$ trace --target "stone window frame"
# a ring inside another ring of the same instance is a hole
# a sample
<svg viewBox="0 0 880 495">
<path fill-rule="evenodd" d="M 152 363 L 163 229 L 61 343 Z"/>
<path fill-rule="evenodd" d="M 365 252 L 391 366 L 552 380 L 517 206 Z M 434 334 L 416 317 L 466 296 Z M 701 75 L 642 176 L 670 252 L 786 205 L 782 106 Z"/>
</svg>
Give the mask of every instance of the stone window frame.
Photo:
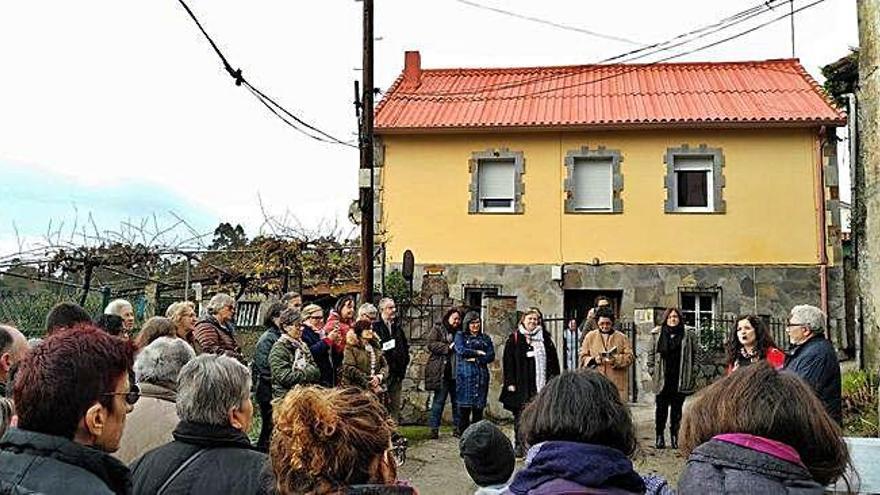
<svg viewBox="0 0 880 495">
<path fill-rule="evenodd" d="M 666 169 L 664 184 L 666 191 L 666 198 L 664 204 L 664 213 L 681 214 L 722 214 L 726 212 L 726 202 L 723 196 L 723 192 L 726 184 L 723 169 L 725 165 L 725 159 L 722 148 L 709 147 L 704 143 L 695 148 L 690 148 L 688 144 L 683 143 L 681 147 L 673 147 L 667 148 L 664 158 Z M 676 156 L 709 156 L 713 159 L 712 182 L 712 204 L 706 207 L 677 207 L 677 185 L 674 165 Z"/>
<path fill-rule="evenodd" d="M 623 202 L 621 195 L 623 188 L 623 178 L 620 165 L 623 159 L 619 150 L 606 148 L 602 145 L 592 151 L 588 146 L 584 146 L 579 149 L 567 151 L 565 159 L 566 177 L 564 181 L 565 199 L 565 213 L 578 214 L 616 214 L 623 213 Z M 574 173 L 575 165 L 578 159 L 608 159 L 612 159 L 612 204 L 610 210 L 580 210 L 576 208 L 574 191 L 575 187 L 574 180 Z"/>
<path fill-rule="evenodd" d="M 524 153 L 520 151 L 511 151 L 507 148 L 494 149 L 490 148 L 484 151 L 473 151 L 468 164 L 470 179 L 469 189 L 470 197 L 468 205 L 468 214 L 490 215 L 497 214 L 503 215 L 520 214 L 524 213 L 524 204 L 522 198 L 524 191 L 523 175 L 525 171 Z M 514 187 L 513 210 L 509 211 L 481 211 L 479 201 L 479 165 L 481 160 L 510 160 L 514 161 Z"/>
</svg>

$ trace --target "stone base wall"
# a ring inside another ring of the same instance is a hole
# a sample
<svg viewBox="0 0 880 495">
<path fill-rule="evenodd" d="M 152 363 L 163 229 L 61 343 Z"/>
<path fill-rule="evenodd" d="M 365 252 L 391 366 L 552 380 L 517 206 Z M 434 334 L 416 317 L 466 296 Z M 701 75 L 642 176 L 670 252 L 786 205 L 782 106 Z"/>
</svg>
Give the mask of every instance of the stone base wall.
<svg viewBox="0 0 880 495">
<path fill-rule="evenodd" d="M 524 265 L 471 264 L 467 265 L 442 265 L 442 278 L 450 299 L 463 300 L 465 286 L 500 285 L 502 295 L 515 297 L 515 307 L 521 310 L 530 306 L 537 306 L 547 315 L 563 316 L 565 290 L 576 289 L 622 291 L 620 314 L 623 319 L 633 321 L 636 309 L 679 306 L 679 292 L 709 288 L 718 290 L 718 303 L 723 314 L 755 313 L 784 319 L 793 305 L 802 304 L 821 306 L 820 269 L 814 266 L 671 265 L 634 265 L 612 264 L 602 265 L 572 264 L 563 265 L 563 281 L 552 280 L 553 265 Z M 430 393 L 423 390 L 423 369 L 428 355 L 423 348 L 415 346 L 406 386 L 406 421 L 418 422 L 426 420 L 429 407 Z M 847 345 L 842 267 L 829 267 L 827 271 L 830 327 L 829 334 L 839 347 Z M 650 346 L 651 323 L 638 324 L 636 345 L 637 361 L 636 381 L 639 392 L 639 402 L 653 402 L 650 379 L 646 367 L 647 350 Z M 703 359 L 706 380 L 724 370 L 717 355 Z M 511 330 L 499 328 L 490 332 L 493 337 L 500 366 L 504 336 Z M 489 414 L 503 418 L 506 414 L 497 402 L 497 387 L 491 387 Z M 415 290 L 420 290 L 425 270 L 424 266 L 417 265 L 414 278 Z M 492 379 L 501 378 L 497 373 L 492 373 Z M 439 265 L 431 265 L 433 271 Z"/>
</svg>

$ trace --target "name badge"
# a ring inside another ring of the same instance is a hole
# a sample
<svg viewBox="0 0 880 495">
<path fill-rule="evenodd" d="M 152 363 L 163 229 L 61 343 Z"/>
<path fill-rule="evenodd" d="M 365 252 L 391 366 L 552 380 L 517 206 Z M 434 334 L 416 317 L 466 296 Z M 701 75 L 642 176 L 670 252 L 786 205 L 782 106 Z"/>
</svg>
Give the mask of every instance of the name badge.
<svg viewBox="0 0 880 495">
<path fill-rule="evenodd" d="M 526 353 L 526 357 L 533 358 L 535 357 L 535 351 L 529 351 Z"/>
<path fill-rule="evenodd" d="M 390 339 L 382 344 L 382 349 L 383 351 L 387 351 L 395 348 L 396 344 L 395 339 Z"/>
</svg>

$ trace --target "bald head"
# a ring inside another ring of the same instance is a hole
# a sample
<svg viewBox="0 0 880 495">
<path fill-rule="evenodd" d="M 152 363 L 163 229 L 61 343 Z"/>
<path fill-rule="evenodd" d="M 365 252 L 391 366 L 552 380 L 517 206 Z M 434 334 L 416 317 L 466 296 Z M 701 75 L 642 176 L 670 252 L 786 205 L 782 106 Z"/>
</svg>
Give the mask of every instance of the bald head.
<svg viewBox="0 0 880 495">
<path fill-rule="evenodd" d="M 26 337 L 17 329 L 11 326 L 5 325 L 0 325 L 0 379 L 4 384 L 7 379 L 9 371 L 12 365 L 24 358 L 29 349 Z"/>
</svg>

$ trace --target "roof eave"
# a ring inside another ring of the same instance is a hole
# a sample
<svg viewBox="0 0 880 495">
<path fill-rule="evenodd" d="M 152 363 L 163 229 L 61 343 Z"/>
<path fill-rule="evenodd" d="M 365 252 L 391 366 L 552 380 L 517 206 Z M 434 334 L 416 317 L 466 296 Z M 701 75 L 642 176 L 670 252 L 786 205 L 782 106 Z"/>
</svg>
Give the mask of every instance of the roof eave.
<svg viewBox="0 0 880 495">
<path fill-rule="evenodd" d="M 558 132 L 623 130 L 662 129 L 700 129 L 704 128 L 719 129 L 809 128 L 828 127 L 837 127 L 846 125 L 846 119 L 838 118 L 834 119 L 826 119 L 775 121 L 704 121 L 615 123 L 548 125 L 454 126 L 420 127 L 389 127 L 377 126 L 374 132 L 378 135 L 430 134 L 475 133 L 522 132 Z"/>
</svg>

